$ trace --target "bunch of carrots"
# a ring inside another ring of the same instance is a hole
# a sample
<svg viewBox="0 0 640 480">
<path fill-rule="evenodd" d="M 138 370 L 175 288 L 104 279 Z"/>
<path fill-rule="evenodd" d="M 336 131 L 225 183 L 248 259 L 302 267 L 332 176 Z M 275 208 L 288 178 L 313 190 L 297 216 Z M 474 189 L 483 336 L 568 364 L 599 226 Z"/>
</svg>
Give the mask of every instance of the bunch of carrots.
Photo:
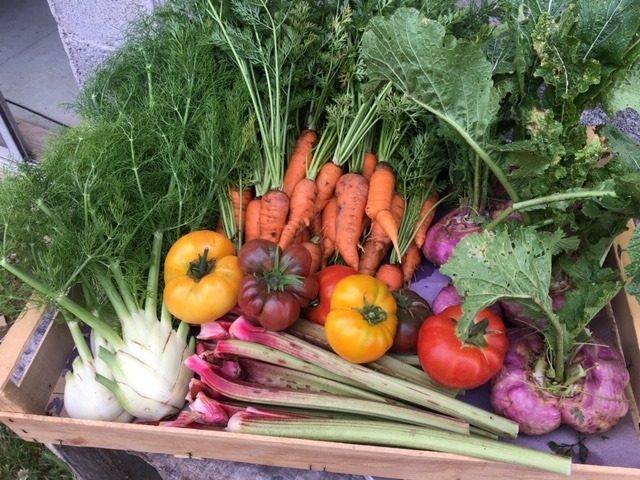
<svg viewBox="0 0 640 480">
<path fill-rule="evenodd" d="M 221 199 L 222 222 L 219 226 L 240 248 L 243 243 L 258 238 L 275 242 L 283 249 L 292 244 L 301 244 L 310 252 L 315 270 L 332 263 L 343 263 L 362 273 L 377 276 L 394 289 L 409 283 L 421 261 L 420 250 L 433 217 L 438 197 L 421 186 L 429 185 L 424 177 L 415 178 L 415 162 L 398 161 L 395 152 L 413 121 L 408 106 L 393 94 L 391 83 L 376 85 L 365 81 L 357 70 L 357 59 L 363 29 L 357 27 L 352 8 L 346 3 L 335 10 L 320 38 L 301 31 L 298 45 L 289 38 L 304 22 L 288 20 L 315 13 L 303 8 L 298 12 L 291 3 L 284 22 L 276 22 L 264 7 L 255 11 L 263 19 L 255 24 L 245 24 L 251 20 L 210 4 L 210 14 L 222 33 L 220 38 L 238 67 L 252 102 L 257 129 L 256 141 L 260 146 L 262 160 L 240 183 L 251 187 L 229 186 L 229 199 Z M 303 52 L 290 46 L 312 48 L 301 39 L 318 38 L 322 69 L 299 69 Z M 263 49 L 257 44 L 245 51 L 245 47 L 259 41 L 255 32 L 265 25 L 271 26 L 263 32 L 275 48 Z M 306 88 L 314 91 L 310 104 L 289 97 Z M 292 79 L 304 79 L 307 71 L 315 72 L 306 87 L 292 84 Z M 242 43 L 233 40 L 245 29 L 247 34 Z M 307 128 L 298 130 L 295 119 L 303 119 Z M 296 138 L 289 138 L 292 131 L 300 131 Z M 420 188 L 409 189 L 407 183 Z M 372 138 L 378 139 L 375 149 Z"/>
<path fill-rule="evenodd" d="M 364 153 L 361 172 L 345 172 L 342 167 L 331 161 L 326 162 L 313 180 L 308 175 L 318 137 L 314 130 L 304 130 L 298 137 L 285 172 L 282 190 L 272 189 L 260 198 L 254 198 L 251 189 L 230 188 L 230 193 L 236 225 L 242 225 L 244 242 L 258 238 L 275 242 L 283 249 L 292 244 L 302 244 L 312 256 L 314 272 L 330 263 L 343 263 L 362 273 L 376 276 L 395 290 L 410 282 L 422 258 L 420 250 L 435 214 L 438 194 L 429 195 L 422 203 L 419 217 L 411 236 L 411 240 L 404 252 L 400 252 L 399 232 L 405 211 L 405 198 L 396 189 L 396 176 L 393 166 L 387 162 L 379 162 L 375 152 Z M 392 247 L 400 261 L 397 265 L 388 262 Z"/>
</svg>

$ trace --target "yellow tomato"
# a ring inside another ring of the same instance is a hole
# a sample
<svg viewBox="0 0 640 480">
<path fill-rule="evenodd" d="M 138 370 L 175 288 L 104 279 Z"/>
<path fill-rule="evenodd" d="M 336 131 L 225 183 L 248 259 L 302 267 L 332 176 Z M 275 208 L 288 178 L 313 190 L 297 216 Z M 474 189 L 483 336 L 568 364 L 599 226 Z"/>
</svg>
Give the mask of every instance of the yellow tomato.
<svg viewBox="0 0 640 480">
<path fill-rule="evenodd" d="M 213 231 L 203 230 L 189 233 L 177 240 L 171 247 L 165 259 L 164 270 L 165 287 L 163 294 L 164 302 L 168 309 L 176 318 L 191 324 L 200 324 L 218 319 L 230 311 L 236 304 L 242 276 L 237 257 L 233 255 L 234 249 L 230 240 L 223 235 Z"/>
<path fill-rule="evenodd" d="M 325 323 L 325 331 L 329 344 L 338 355 L 347 360 L 354 363 L 365 363 L 374 361 L 383 356 L 393 343 L 398 323 L 396 313 L 397 307 L 395 299 L 383 282 L 371 276 L 358 274 L 345 277 L 337 283 L 331 297 L 330 310 Z"/>
</svg>

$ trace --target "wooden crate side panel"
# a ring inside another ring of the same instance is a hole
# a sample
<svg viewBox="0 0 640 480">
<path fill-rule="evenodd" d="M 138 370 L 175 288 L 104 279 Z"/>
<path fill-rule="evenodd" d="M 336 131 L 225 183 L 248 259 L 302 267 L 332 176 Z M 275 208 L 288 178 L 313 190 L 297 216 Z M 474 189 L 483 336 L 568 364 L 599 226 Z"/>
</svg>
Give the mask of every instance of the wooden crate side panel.
<svg viewBox="0 0 640 480">
<path fill-rule="evenodd" d="M 3 411 L 43 414 L 54 387 L 73 347 L 73 342 L 67 326 L 62 323 L 54 322 L 40 344 L 37 353 L 29 365 L 19 386 L 15 385 L 11 380 L 11 375 L 25 350 L 46 309 L 28 304 L 24 313 L 10 329 L 1 345 L 0 356 L 0 406 Z"/>
<path fill-rule="evenodd" d="M 7 333 L 0 345 L 0 406 L 2 410 L 15 411 L 28 411 L 20 405 L 20 397 L 18 389 L 11 381 L 11 375 L 19 361 L 28 344 L 31 337 L 36 329 L 46 308 L 28 302 L 21 314 L 16 320 Z"/>
<path fill-rule="evenodd" d="M 631 387 L 636 405 L 636 409 L 640 409 L 640 305 L 636 299 L 622 291 L 612 300 L 611 304 L 616 320 L 616 325 L 618 329 L 622 348 L 631 377 Z M 619 236 L 613 244 L 612 253 L 612 267 L 618 269 L 625 279 L 624 268 L 628 265 L 629 259 L 626 248 L 633 232 L 633 225 L 631 222 L 628 230 Z"/>
<path fill-rule="evenodd" d="M 22 414 L 0 413 L 0 419 L 23 439 L 45 443 L 108 448 L 117 448 L 131 451 L 172 454 L 186 457 L 207 458 L 313 470 L 322 470 L 341 473 L 374 475 L 411 480 L 424 480 L 427 476 L 435 480 L 494 480 L 498 478 L 517 478 L 521 480 L 559 480 L 567 477 L 515 466 L 469 458 L 457 455 L 394 448 L 238 434 L 221 431 L 192 430 L 142 425 L 87 421 Z M 572 478 L 587 480 L 613 479 L 617 480 L 638 479 L 640 472 L 634 469 L 579 465 L 574 465 Z"/>
</svg>

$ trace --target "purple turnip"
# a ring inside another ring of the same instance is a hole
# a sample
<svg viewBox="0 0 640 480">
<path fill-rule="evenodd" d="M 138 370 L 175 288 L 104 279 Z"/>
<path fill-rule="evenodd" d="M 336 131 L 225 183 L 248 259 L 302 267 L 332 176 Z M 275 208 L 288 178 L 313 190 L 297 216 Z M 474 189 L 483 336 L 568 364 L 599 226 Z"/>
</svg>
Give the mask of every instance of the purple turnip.
<svg viewBox="0 0 640 480">
<path fill-rule="evenodd" d="M 509 209 L 513 206 L 513 202 L 510 200 L 498 200 L 491 205 L 489 209 L 489 216 L 493 221 L 500 216 L 504 212 Z M 518 211 L 514 211 L 504 220 L 509 221 L 513 221 L 519 223 L 524 223 L 524 217 L 522 213 Z"/>
<path fill-rule="evenodd" d="M 463 299 L 455 287 L 450 284 L 445 287 L 440 291 L 431 304 L 432 311 L 435 315 L 439 313 L 451 306 L 463 303 Z M 498 315 L 502 316 L 502 312 L 499 303 L 491 305 L 488 308 Z"/>
<path fill-rule="evenodd" d="M 471 208 L 464 206 L 453 210 L 431 226 L 427 232 L 426 238 L 422 248 L 423 253 L 426 258 L 435 265 L 441 265 L 447 262 L 459 242 L 464 238 L 476 232 L 480 231 L 480 226 L 473 221 L 474 212 Z"/>
<path fill-rule="evenodd" d="M 548 319 L 544 317 L 537 318 L 524 314 L 520 305 L 516 303 L 503 300 L 500 304 L 505 320 L 514 325 L 520 327 L 528 327 L 537 330 L 542 330 L 547 323 Z M 553 282 L 549 292 L 551 299 L 553 312 L 557 312 L 562 309 L 565 303 L 565 294 L 569 291 L 575 289 L 574 285 L 567 276 L 561 273 Z"/>
<path fill-rule="evenodd" d="M 586 344 L 579 350 L 574 360 L 574 364 L 580 365 L 585 372 L 585 377 L 578 382 L 578 394 L 562 399 L 562 422 L 584 433 L 600 433 L 608 430 L 617 424 L 620 419 L 626 415 L 629 407 L 628 401 L 625 395 L 625 389 L 630 380 L 629 375 L 622 358 L 616 349 L 602 344 Z"/>
<path fill-rule="evenodd" d="M 549 383 L 545 374 L 546 364 L 544 344 L 542 337 L 529 331 L 518 331 L 510 334 L 510 345 L 503 368 L 492 380 L 491 402 L 495 411 L 499 414 L 518 422 L 522 433 L 533 435 L 549 433 L 564 423 L 583 433 L 603 432 L 609 430 L 628 412 L 628 401 L 625 395 L 625 388 L 629 381 L 629 375 L 621 356 L 614 348 L 600 343 L 583 345 L 567 367 L 572 374 L 564 385 Z"/>
<path fill-rule="evenodd" d="M 447 308 L 454 305 L 458 305 L 462 303 L 462 299 L 457 290 L 453 285 L 448 285 L 441 290 L 432 302 L 431 307 L 433 313 L 438 314 Z"/>
</svg>

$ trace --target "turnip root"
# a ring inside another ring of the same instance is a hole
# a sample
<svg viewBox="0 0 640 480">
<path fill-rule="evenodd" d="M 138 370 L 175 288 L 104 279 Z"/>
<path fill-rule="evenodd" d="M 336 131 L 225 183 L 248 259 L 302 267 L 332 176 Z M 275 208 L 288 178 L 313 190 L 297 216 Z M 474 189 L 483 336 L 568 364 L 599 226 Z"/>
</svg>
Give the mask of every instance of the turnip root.
<svg viewBox="0 0 640 480">
<path fill-rule="evenodd" d="M 472 220 L 473 212 L 471 208 L 467 207 L 460 207 L 451 211 L 429 228 L 422 250 L 425 257 L 435 265 L 441 265 L 447 262 L 459 242 L 464 238 L 476 232 L 480 231 L 480 226 Z"/>
<path fill-rule="evenodd" d="M 454 305 L 458 305 L 462 303 L 462 299 L 455 287 L 452 285 L 448 285 L 441 290 L 435 298 L 431 306 L 432 310 L 434 314 L 438 314 L 447 308 Z"/>
<path fill-rule="evenodd" d="M 524 314 L 520 305 L 516 303 L 503 300 L 500 304 L 505 320 L 518 327 L 527 327 L 542 331 L 547 323 L 548 319 L 544 317 L 537 318 Z M 565 293 L 573 289 L 574 285 L 565 275 L 561 275 L 552 283 L 549 294 L 551 298 L 552 308 L 554 312 L 560 311 L 565 304 Z"/>
<path fill-rule="evenodd" d="M 450 284 L 445 287 L 440 291 L 431 304 L 432 311 L 435 315 L 439 313 L 451 306 L 463 303 L 463 299 L 455 287 Z M 498 315 L 502 316 L 502 311 L 498 302 L 489 306 L 488 308 Z"/>
<path fill-rule="evenodd" d="M 542 337 L 535 333 L 519 331 L 510 335 L 510 345 L 503 368 L 492 381 L 491 402 L 496 413 L 518 422 L 522 433 L 533 435 L 549 433 L 564 423 L 583 433 L 591 434 L 604 432 L 615 426 L 628 412 L 628 401 L 625 395 L 625 388 L 629 381 L 629 375 L 621 356 L 614 348 L 601 343 L 587 344 L 582 346 L 568 367 L 573 374 L 569 376 L 571 383 L 564 385 L 549 385 L 546 381 L 545 370 L 547 366 L 544 354 L 544 345 Z"/>
</svg>

